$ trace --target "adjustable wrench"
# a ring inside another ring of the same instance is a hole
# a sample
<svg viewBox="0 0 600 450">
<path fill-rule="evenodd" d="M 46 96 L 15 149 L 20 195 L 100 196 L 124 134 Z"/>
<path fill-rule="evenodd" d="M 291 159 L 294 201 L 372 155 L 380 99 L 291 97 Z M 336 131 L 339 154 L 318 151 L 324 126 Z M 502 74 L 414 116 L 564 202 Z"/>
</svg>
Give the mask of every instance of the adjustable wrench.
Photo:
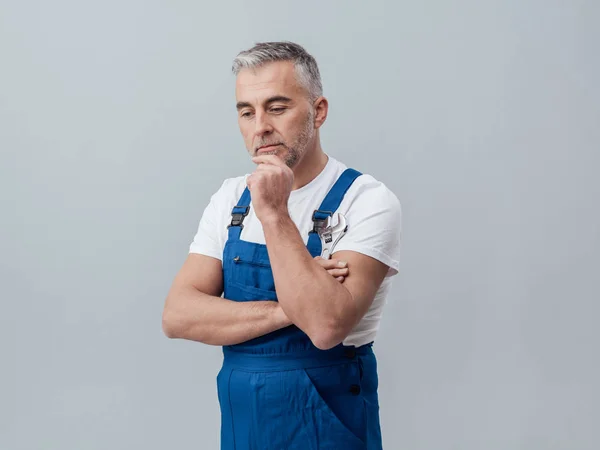
<svg viewBox="0 0 600 450">
<path fill-rule="evenodd" d="M 336 225 L 332 226 L 332 222 L 331 217 L 328 217 L 326 226 L 321 229 L 319 233 L 319 237 L 321 241 L 322 249 L 321 257 L 324 259 L 329 259 L 332 253 L 334 248 L 339 241 L 345 234 L 348 228 L 346 217 L 340 213 L 336 213 L 337 219 Z"/>
</svg>

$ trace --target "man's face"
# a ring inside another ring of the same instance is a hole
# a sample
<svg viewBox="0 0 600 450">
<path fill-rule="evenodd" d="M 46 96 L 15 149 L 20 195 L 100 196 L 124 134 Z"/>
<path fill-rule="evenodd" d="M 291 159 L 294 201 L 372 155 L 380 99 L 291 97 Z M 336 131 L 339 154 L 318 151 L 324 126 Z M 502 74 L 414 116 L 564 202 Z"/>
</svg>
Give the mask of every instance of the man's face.
<svg viewBox="0 0 600 450">
<path fill-rule="evenodd" d="M 255 69 L 244 69 L 238 73 L 236 84 L 236 95 L 239 126 L 248 151 L 251 156 L 274 154 L 281 158 L 289 167 L 293 167 L 302 157 L 313 140 L 315 133 L 313 108 L 306 91 L 296 80 L 293 62 L 273 62 Z"/>
</svg>

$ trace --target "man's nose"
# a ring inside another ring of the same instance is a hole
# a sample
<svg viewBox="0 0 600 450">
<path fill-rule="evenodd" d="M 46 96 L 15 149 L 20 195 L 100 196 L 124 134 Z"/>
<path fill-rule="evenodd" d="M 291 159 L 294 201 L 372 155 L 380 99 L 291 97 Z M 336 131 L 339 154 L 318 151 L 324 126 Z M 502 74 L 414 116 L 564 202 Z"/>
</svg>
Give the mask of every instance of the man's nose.
<svg viewBox="0 0 600 450">
<path fill-rule="evenodd" d="M 262 136 L 271 133 L 273 129 L 268 117 L 266 113 L 256 113 L 255 120 L 255 136 Z"/>
</svg>

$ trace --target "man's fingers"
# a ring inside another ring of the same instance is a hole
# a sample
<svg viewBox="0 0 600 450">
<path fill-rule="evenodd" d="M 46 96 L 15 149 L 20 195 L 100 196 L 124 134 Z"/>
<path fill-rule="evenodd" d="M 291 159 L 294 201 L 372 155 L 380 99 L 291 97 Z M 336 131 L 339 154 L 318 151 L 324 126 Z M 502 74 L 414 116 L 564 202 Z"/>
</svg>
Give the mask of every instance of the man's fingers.
<svg viewBox="0 0 600 450">
<path fill-rule="evenodd" d="M 347 276 L 348 274 L 348 269 L 346 268 L 342 269 L 329 269 L 328 272 L 331 275 L 335 277 L 342 276 Z"/>
<path fill-rule="evenodd" d="M 255 164 L 262 165 L 272 165 L 282 167 L 287 167 L 283 161 L 278 157 L 275 155 L 259 155 L 261 156 L 256 156 L 252 158 L 252 160 Z"/>
<path fill-rule="evenodd" d="M 346 262 L 333 259 L 324 259 L 318 256 L 313 259 L 316 261 L 332 276 L 339 282 L 344 283 L 345 277 L 349 274 L 349 270 Z"/>
<path fill-rule="evenodd" d="M 332 276 L 339 282 L 343 282 L 345 278 L 349 274 L 349 270 L 346 262 L 333 259 L 324 259 L 319 256 L 312 258 Z"/>
<path fill-rule="evenodd" d="M 343 261 L 340 261 L 336 259 L 322 259 L 321 257 L 317 257 L 315 258 L 314 258 L 320 265 L 326 269 L 340 268 L 344 268 L 347 267 L 347 263 Z"/>
</svg>

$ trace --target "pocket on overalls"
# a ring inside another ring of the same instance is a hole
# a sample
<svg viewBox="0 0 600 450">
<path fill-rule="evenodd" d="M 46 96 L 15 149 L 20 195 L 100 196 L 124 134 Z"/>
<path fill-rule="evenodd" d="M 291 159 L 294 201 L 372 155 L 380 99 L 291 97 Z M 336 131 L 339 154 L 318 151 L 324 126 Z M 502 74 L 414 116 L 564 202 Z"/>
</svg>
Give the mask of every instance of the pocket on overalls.
<svg viewBox="0 0 600 450">
<path fill-rule="evenodd" d="M 250 259 L 240 255 L 233 256 L 232 275 L 232 281 L 258 289 L 265 291 L 275 291 L 275 285 L 270 263 L 267 259 Z"/>
<path fill-rule="evenodd" d="M 231 281 L 229 284 L 226 298 L 230 300 L 243 301 L 277 300 L 276 291 L 263 289 L 240 283 L 236 281 Z"/>
<path fill-rule="evenodd" d="M 366 450 L 366 425 L 365 404 L 360 392 L 360 377 L 357 362 L 353 362 L 331 366 L 298 370 L 299 386 L 306 390 L 307 400 L 306 407 L 313 411 L 308 415 L 314 419 L 315 423 L 306 425 L 314 428 L 314 432 L 318 434 L 318 441 L 326 448 L 350 450 Z"/>
</svg>

